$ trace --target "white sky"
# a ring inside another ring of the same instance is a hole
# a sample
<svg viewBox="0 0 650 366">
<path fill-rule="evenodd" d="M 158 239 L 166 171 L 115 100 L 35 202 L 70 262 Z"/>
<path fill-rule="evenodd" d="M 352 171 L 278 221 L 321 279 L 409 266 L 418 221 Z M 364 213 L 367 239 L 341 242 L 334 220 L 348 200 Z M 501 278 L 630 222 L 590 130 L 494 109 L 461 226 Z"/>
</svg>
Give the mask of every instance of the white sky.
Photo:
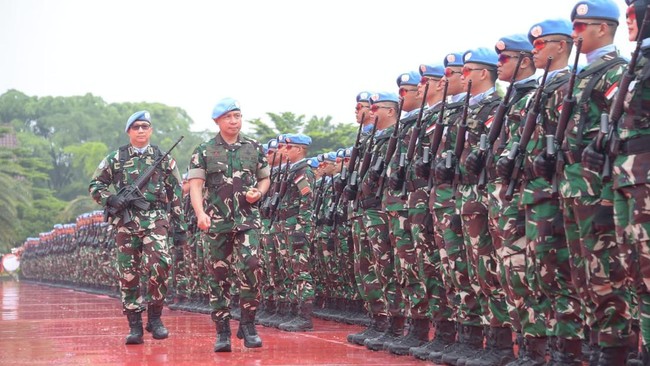
<svg viewBox="0 0 650 366">
<path fill-rule="evenodd" d="M 417 69 L 421 63 L 441 62 L 445 54 L 483 46 L 492 47 L 501 36 L 526 32 L 534 23 L 548 18 L 567 17 L 577 0 L 557 0 L 371 1 L 312 1 L 262 0 L 216 1 L 115 0 L 111 1 L 73 0 L 0 0 L 0 94 L 14 88 L 31 96 L 70 96 L 91 93 L 109 102 L 158 102 L 185 109 L 194 121 L 193 130 L 217 130 L 210 118 L 213 105 L 221 98 L 229 96 L 240 100 L 245 120 L 259 117 L 267 121 L 266 112 L 292 112 L 310 117 L 331 115 L 335 123 L 353 121 L 356 94 L 363 90 L 397 91 L 395 80 L 402 72 Z M 633 48 L 628 38 L 624 20 L 625 0 L 616 0 L 622 12 L 616 43 L 627 56 Z"/>
</svg>

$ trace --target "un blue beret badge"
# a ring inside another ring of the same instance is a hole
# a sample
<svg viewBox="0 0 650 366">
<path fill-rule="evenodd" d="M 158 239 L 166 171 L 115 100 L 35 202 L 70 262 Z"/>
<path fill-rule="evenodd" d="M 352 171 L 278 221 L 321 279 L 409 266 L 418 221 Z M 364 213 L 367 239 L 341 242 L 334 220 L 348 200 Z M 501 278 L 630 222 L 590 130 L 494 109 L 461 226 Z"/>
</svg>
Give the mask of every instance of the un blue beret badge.
<svg viewBox="0 0 650 366">
<path fill-rule="evenodd" d="M 541 26 L 540 25 L 536 25 L 530 30 L 530 34 L 535 38 L 536 38 L 540 37 L 543 32 L 543 30 Z"/>
<path fill-rule="evenodd" d="M 420 65 L 420 72 L 422 73 L 426 72 L 426 66 L 424 65 Z"/>
<path fill-rule="evenodd" d="M 447 55 L 446 59 L 448 63 L 452 63 L 456 61 L 456 58 L 454 54 L 451 54 Z"/>
<path fill-rule="evenodd" d="M 408 82 L 410 78 L 409 74 L 402 74 L 400 80 L 401 78 L 401 82 Z"/>
<path fill-rule="evenodd" d="M 365 92 L 361 92 L 363 93 L 360 93 L 359 98 L 361 100 L 367 100 L 369 97 L 369 93 Z"/>
<path fill-rule="evenodd" d="M 576 9 L 576 14 L 582 16 L 586 15 L 588 13 L 589 9 L 588 4 L 580 4 Z"/>
<path fill-rule="evenodd" d="M 472 53 L 470 52 L 468 52 L 465 54 L 464 61 L 466 63 L 471 59 L 472 55 Z"/>
<path fill-rule="evenodd" d="M 496 43 L 495 47 L 500 51 L 504 51 L 506 47 L 505 42 L 501 40 L 500 40 Z"/>
</svg>

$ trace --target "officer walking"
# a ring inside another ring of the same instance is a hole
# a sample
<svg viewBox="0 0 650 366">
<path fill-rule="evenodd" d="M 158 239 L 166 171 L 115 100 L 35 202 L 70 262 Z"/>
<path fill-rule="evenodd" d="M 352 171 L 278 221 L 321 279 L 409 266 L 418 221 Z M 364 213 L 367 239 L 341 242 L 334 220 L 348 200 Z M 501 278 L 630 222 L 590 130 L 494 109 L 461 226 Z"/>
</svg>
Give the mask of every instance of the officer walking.
<svg viewBox="0 0 650 366">
<path fill-rule="evenodd" d="M 175 162 L 171 157 L 166 157 L 141 190 L 146 203 L 133 208 L 124 196 L 114 194 L 108 189 L 111 184 L 118 190 L 131 184 L 162 155 L 158 147 L 150 144 L 150 139 L 153 132 L 150 113 L 146 111 L 139 111 L 130 116 L 126 124 L 125 131 L 129 137 L 129 143 L 112 152 L 104 158 L 94 173 L 90 183 L 89 190 L 92 197 L 96 202 L 120 213 L 110 218 L 112 225 L 116 228 L 117 266 L 123 310 L 129 322 L 130 332 L 126 339 L 126 344 L 143 344 L 142 313 L 147 303 L 148 321 L 145 329 L 151 333 L 155 339 L 163 339 L 168 337 L 168 332 L 161 320 L 162 309 L 167 290 L 167 282 L 171 261 L 167 241 L 169 222 L 167 210 L 169 204 L 171 217 L 178 228 L 175 236 L 174 245 L 181 247 L 186 243 L 186 227 L 181 200 L 180 175 Z M 148 278 L 146 293 L 144 299 L 140 291 L 140 275 Z M 131 221 L 125 223 L 126 212 L 130 215 Z"/>
</svg>

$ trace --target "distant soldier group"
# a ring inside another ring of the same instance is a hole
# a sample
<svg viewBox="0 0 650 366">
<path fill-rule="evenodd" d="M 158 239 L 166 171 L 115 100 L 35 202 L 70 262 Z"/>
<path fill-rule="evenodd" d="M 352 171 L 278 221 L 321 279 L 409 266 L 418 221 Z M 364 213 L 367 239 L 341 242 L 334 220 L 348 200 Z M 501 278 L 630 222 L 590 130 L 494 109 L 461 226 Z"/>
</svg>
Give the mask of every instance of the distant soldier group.
<svg viewBox="0 0 650 366">
<path fill-rule="evenodd" d="M 452 365 L 582 365 L 650 365 L 650 229 L 648 172 L 650 168 L 650 30 L 647 0 L 628 0 L 626 19 L 630 40 L 638 43 L 631 60 L 621 57 L 612 40 L 619 25 L 619 7 L 611 0 L 580 0 L 567 19 L 549 19 L 533 24 L 527 33 L 502 36 L 493 47 L 448 53 L 441 63 L 424 64 L 397 77 L 397 91 L 363 91 L 356 97 L 356 118 L 359 128 L 354 146 L 308 158 L 311 137 L 301 134 L 282 134 L 262 145 L 239 134 L 242 115 L 237 101 L 227 98 L 216 104 L 213 117 L 221 133 L 194 150 L 181 194 L 180 179 L 172 178 L 166 190 L 145 189 L 142 198 L 154 207 L 132 205 L 94 183 L 90 189 L 98 202 L 115 208 L 115 212 L 134 211 L 132 231 L 116 221 L 116 241 L 101 221 L 91 220 L 70 230 L 56 231 L 25 243 L 23 273 L 28 277 L 107 284 L 110 270 L 98 281 L 89 277 L 88 268 L 110 268 L 106 260 L 116 249 L 123 304 L 133 330 L 126 343 L 142 343 L 141 313 L 145 308 L 134 284 L 139 283 L 130 247 L 157 243 L 147 294 L 154 337 L 168 336 L 159 318 L 169 264 L 167 230 L 175 243 L 173 277 L 176 299 L 170 308 L 191 309 L 195 301 L 207 303 L 218 334 L 214 352 L 231 351 L 229 319 L 241 308 L 239 334 L 246 347 L 262 347 L 254 322 L 292 332 L 312 330 L 312 315 L 368 325 L 363 331 L 348 336 L 349 343 Z M 76 275 L 59 276 L 62 260 L 71 250 L 80 253 Z M 118 151 L 101 164 L 95 177 L 106 184 L 117 180 L 101 171 L 120 165 Z M 177 177 L 173 160 L 167 159 L 160 177 Z M 505 94 L 497 93 L 496 80 L 509 83 Z M 157 233 L 157 209 L 165 232 Z M 579 55 L 586 55 L 587 65 L 578 68 Z M 158 158 L 151 148 L 148 167 Z M 151 120 L 133 115 L 131 123 Z M 145 166 L 131 171 L 135 180 Z M 517 357 L 513 351 L 513 338 L 519 344 Z"/>
</svg>

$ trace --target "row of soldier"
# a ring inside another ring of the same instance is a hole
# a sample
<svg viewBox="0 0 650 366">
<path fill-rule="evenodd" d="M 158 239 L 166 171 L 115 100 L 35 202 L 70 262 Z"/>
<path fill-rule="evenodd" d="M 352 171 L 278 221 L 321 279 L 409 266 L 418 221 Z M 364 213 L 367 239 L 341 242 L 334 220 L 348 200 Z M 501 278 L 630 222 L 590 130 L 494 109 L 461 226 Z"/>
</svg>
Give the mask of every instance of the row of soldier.
<svg viewBox="0 0 650 366">
<path fill-rule="evenodd" d="M 448 53 L 441 64 L 426 64 L 397 78 L 399 92 L 359 92 L 356 111 L 359 131 L 355 145 L 337 157 L 334 152 L 308 159 L 309 136 L 285 133 L 267 144 L 266 161 L 272 165 L 271 187 L 260 201 L 261 295 L 264 311 L 273 315 L 271 323 L 285 330 L 310 330 L 313 308 L 330 307 L 365 308 L 372 320 L 366 331 L 348 336 L 349 342 L 453 365 L 543 365 L 549 352 L 551 364 L 580 364 L 584 358 L 601 365 L 638 364 L 650 362 L 647 348 L 637 357 L 639 336 L 650 341 L 650 326 L 643 322 L 650 302 L 644 280 L 650 278 L 645 215 L 647 170 L 642 154 L 647 154 L 648 114 L 643 94 L 647 79 L 646 41 L 650 28 L 643 28 L 646 0 L 629 1 L 626 17 L 631 40 L 639 44 L 630 62 L 620 56 L 613 42 L 620 18 L 617 5 L 609 0 L 585 0 L 577 2 L 569 19 L 550 19 L 532 25 L 528 33 L 501 37 L 495 47 Z M 231 349 L 219 335 L 230 333 L 227 312 L 213 313 L 219 339 L 215 348 Z M 496 93 L 496 79 L 510 83 L 504 95 Z M 584 53 L 589 63 L 578 73 L 577 58 Z M 512 350 L 513 333 L 520 336 L 518 358 Z M 253 314 L 257 305 L 247 293 L 246 309 Z M 433 340 L 428 339 L 431 325 L 435 328 Z M 175 257 L 187 258 L 190 251 Z"/>
</svg>

